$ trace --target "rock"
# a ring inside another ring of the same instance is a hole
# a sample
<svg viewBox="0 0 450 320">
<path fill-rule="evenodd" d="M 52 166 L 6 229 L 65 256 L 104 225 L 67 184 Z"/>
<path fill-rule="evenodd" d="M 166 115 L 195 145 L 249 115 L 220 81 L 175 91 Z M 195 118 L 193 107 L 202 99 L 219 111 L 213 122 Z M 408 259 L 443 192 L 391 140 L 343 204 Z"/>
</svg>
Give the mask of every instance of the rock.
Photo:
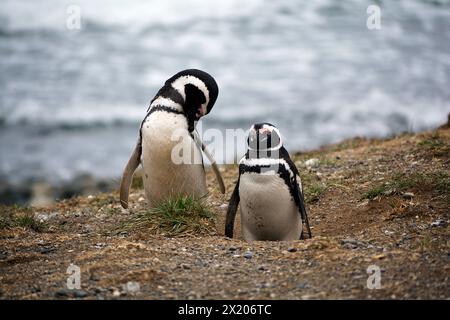
<svg viewBox="0 0 450 320">
<path fill-rule="evenodd" d="M 41 288 L 37 287 L 32 287 L 30 291 L 32 292 L 30 293 L 37 293 L 41 292 Z"/>
<path fill-rule="evenodd" d="M 72 292 L 73 296 L 73 297 L 78 298 L 83 298 L 88 296 L 88 292 L 87 292 L 83 290 L 75 290 Z"/>
<path fill-rule="evenodd" d="M 55 251 L 55 248 L 47 247 L 41 247 L 39 250 L 40 253 L 43 254 L 47 254 L 53 251 Z"/>
<path fill-rule="evenodd" d="M 94 281 L 96 282 L 100 280 L 100 277 L 96 274 L 94 273 L 93 272 L 90 276 L 89 280 Z"/>
<path fill-rule="evenodd" d="M 106 247 L 108 245 L 105 243 L 96 243 L 94 247 L 98 249 L 101 249 Z"/>
<path fill-rule="evenodd" d="M 244 258 L 248 259 L 252 259 L 253 255 L 253 253 L 249 251 L 245 252 L 243 256 L 244 256 Z"/>
<path fill-rule="evenodd" d="M 57 290 L 54 295 L 56 296 L 54 297 L 67 297 L 71 295 L 72 293 L 72 291 L 68 289 L 59 289 L 61 290 Z"/>
<path fill-rule="evenodd" d="M 140 292 L 140 285 L 138 282 L 132 281 L 128 281 L 123 287 L 123 291 L 124 291 L 131 294 L 135 294 L 139 292 Z"/>
<path fill-rule="evenodd" d="M 50 213 L 35 213 L 35 219 L 40 220 L 38 221 L 42 223 L 45 222 L 57 216 L 58 214 L 58 212 L 52 212 Z"/>
<path fill-rule="evenodd" d="M 405 199 L 409 200 L 413 199 L 415 195 L 413 194 L 415 193 L 410 192 L 406 192 L 402 194 L 402 197 Z"/>
<path fill-rule="evenodd" d="M 430 224 L 431 227 L 445 227 L 447 226 L 447 222 L 441 219 L 439 219 L 435 221 Z"/>
<path fill-rule="evenodd" d="M 55 297 L 68 297 L 83 298 L 88 296 L 89 295 L 87 291 L 79 289 L 72 290 L 68 289 L 60 289 L 55 292 Z"/>
<path fill-rule="evenodd" d="M 317 168 L 319 165 L 319 159 L 315 158 L 312 158 L 306 161 L 305 162 L 305 166 L 308 168 Z"/>
<path fill-rule="evenodd" d="M 294 247 L 290 247 L 286 250 L 289 252 L 295 252 L 298 250 Z"/>
<path fill-rule="evenodd" d="M 237 248 L 233 246 L 231 246 L 230 248 L 229 246 L 229 251 L 232 251 L 233 252 L 237 250 Z"/>
<path fill-rule="evenodd" d="M 298 284 L 297 287 L 299 289 L 304 289 L 308 288 L 308 287 L 307 283 L 303 282 L 302 282 Z"/>
<path fill-rule="evenodd" d="M 360 242 L 353 238 L 346 238 L 341 240 L 341 244 L 345 247 L 349 249 L 355 249 L 359 247 L 360 243 Z"/>
<path fill-rule="evenodd" d="M 118 289 L 114 289 L 113 293 L 111 294 L 115 297 L 120 297 L 121 294 L 119 290 Z"/>
</svg>

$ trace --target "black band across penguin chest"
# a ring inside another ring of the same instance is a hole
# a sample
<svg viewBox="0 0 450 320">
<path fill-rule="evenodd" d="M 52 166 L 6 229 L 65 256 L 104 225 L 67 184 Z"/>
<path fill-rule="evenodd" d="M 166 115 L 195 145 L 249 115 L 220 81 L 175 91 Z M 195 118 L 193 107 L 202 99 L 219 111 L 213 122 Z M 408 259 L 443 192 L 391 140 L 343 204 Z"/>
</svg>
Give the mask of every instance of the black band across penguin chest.
<svg viewBox="0 0 450 320">
<path fill-rule="evenodd" d="M 295 176 L 286 168 L 284 164 L 280 162 L 279 164 L 259 165 L 255 165 L 239 164 L 239 174 L 241 175 L 245 173 L 251 173 L 264 174 L 265 172 L 273 170 L 273 174 L 277 175 L 283 180 L 285 184 L 288 188 L 292 198 L 297 202 L 296 197 L 297 194 L 294 186 L 297 184 Z"/>
</svg>

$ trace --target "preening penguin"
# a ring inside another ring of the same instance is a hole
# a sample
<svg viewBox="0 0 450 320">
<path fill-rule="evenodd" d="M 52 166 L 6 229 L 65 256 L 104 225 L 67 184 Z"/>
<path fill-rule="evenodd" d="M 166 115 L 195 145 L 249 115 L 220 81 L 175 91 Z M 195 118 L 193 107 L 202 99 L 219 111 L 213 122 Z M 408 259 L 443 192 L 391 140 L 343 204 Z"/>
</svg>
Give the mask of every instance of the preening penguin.
<svg viewBox="0 0 450 320">
<path fill-rule="evenodd" d="M 303 225 L 306 225 L 308 235 L 311 239 L 311 232 L 304 201 L 303 190 L 298 170 L 283 145 L 279 130 L 270 123 L 257 123 L 250 128 L 248 139 L 248 148 L 246 154 L 239 162 L 239 177 L 229 203 L 226 219 L 225 232 L 226 236 L 232 237 L 235 217 L 239 203 L 241 210 L 241 230 L 245 241 L 262 240 L 290 240 L 303 239 Z"/>
<path fill-rule="evenodd" d="M 151 102 L 146 115 L 141 124 L 137 144 L 123 172 L 120 188 L 120 200 L 123 207 L 128 208 L 129 189 L 134 172 L 138 165 L 142 162 L 144 187 L 147 199 L 151 206 L 174 195 L 192 195 L 196 197 L 202 197 L 207 193 L 205 173 L 201 151 L 203 150 L 209 159 L 218 180 L 221 191 L 225 192 L 224 184 L 216 163 L 200 140 L 195 130 L 196 121 L 210 112 L 218 96 L 218 87 L 214 78 L 207 73 L 196 69 L 190 69 L 179 72 L 165 82 L 165 84 L 158 92 Z"/>
</svg>

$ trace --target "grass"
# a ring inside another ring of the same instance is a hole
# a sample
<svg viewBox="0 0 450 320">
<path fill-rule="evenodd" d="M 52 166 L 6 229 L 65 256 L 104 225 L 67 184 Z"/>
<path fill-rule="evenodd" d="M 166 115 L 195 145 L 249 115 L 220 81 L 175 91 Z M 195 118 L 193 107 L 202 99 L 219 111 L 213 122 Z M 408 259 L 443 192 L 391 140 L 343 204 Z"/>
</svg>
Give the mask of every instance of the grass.
<svg viewBox="0 0 450 320">
<path fill-rule="evenodd" d="M 411 174 L 401 173 L 394 175 L 389 182 L 375 186 L 370 189 L 363 195 L 363 199 L 367 199 L 372 200 L 380 196 L 392 194 L 398 194 L 402 192 L 418 189 L 422 191 L 433 191 L 445 196 L 448 200 L 450 196 L 450 177 L 448 173 L 443 171 L 436 171 L 434 172 L 426 172 L 428 173 L 419 172 Z"/>
<path fill-rule="evenodd" d="M 373 200 L 374 199 L 379 196 L 383 195 L 387 190 L 387 185 L 379 185 L 372 188 L 364 194 L 363 199 Z"/>
<path fill-rule="evenodd" d="M 35 218 L 33 213 L 30 208 L 14 205 L 16 206 L 0 206 L 0 230 L 6 229 L 19 228 L 17 227 L 29 229 L 38 232 L 42 232 L 46 229 L 46 225 Z"/>
<path fill-rule="evenodd" d="M 326 191 L 327 187 L 324 183 L 318 182 L 317 182 L 310 185 L 305 186 L 305 199 L 306 203 L 310 203 L 309 204 L 318 202 L 320 198 L 321 195 Z"/>
<path fill-rule="evenodd" d="M 448 155 L 450 152 L 450 146 L 444 140 L 440 135 L 438 131 L 436 131 L 426 136 L 424 139 L 423 139 L 417 143 L 417 150 L 422 151 L 432 156 L 437 157 L 442 157 Z"/>
<path fill-rule="evenodd" d="M 214 215 L 205 203 L 204 199 L 197 199 L 190 195 L 185 196 L 174 196 L 151 209 L 140 212 L 130 221 L 123 226 L 121 231 L 139 230 L 146 229 L 151 233 L 160 234 L 170 237 L 192 235 L 204 235 L 216 232 Z"/>
</svg>

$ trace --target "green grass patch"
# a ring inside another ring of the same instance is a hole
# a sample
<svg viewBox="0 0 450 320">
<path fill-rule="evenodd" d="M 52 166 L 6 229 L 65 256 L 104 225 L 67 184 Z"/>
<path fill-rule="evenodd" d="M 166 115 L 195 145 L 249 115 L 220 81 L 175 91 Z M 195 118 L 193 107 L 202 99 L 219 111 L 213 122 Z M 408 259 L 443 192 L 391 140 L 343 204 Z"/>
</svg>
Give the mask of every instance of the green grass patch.
<svg viewBox="0 0 450 320">
<path fill-rule="evenodd" d="M 16 206 L 0 206 L 0 229 L 24 228 L 32 230 L 37 232 L 41 232 L 45 231 L 46 227 L 45 223 L 38 221 L 34 216 L 34 214 L 31 208 L 23 207 L 15 205 Z"/>
<path fill-rule="evenodd" d="M 384 195 L 393 195 L 408 191 L 416 190 L 420 192 L 433 191 L 441 195 L 443 195 L 448 199 L 450 195 L 450 177 L 448 173 L 443 171 L 437 171 L 433 172 L 419 172 L 410 174 L 400 173 L 393 176 L 390 181 L 373 187 L 363 194 L 363 199 L 373 200 L 377 197 Z"/>
<path fill-rule="evenodd" d="M 377 197 L 382 195 L 387 191 L 388 187 L 387 185 L 379 185 L 370 189 L 363 195 L 363 199 L 367 199 L 372 200 L 376 198 Z"/>
<path fill-rule="evenodd" d="M 310 204 L 318 202 L 322 194 L 326 191 L 327 187 L 324 183 L 320 182 L 316 182 L 314 183 L 309 185 L 305 185 L 304 187 L 305 195 L 305 201 Z"/>
<path fill-rule="evenodd" d="M 216 232 L 215 225 L 215 217 L 213 213 L 205 203 L 204 199 L 198 199 L 189 195 L 187 196 L 174 196 L 151 209 L 140 212 L 130 221 L 126 222 L 123 226 L 121 231 L 128 231 L 145 229 L 154 234 L 162 234 L 169 237 L 196 235 L 208 235 Z"/>
<path fill-rule="evenodd" d="M 439 157 L 448 156 L 450 153 L 450 146 L 440 135 L 438 131 L 436 131 L 426 136 L 424 139 L 423 139 L 417 143 L 417 150 L 422 151 L 430 155 L 435 157 Z"/>
</svg>

